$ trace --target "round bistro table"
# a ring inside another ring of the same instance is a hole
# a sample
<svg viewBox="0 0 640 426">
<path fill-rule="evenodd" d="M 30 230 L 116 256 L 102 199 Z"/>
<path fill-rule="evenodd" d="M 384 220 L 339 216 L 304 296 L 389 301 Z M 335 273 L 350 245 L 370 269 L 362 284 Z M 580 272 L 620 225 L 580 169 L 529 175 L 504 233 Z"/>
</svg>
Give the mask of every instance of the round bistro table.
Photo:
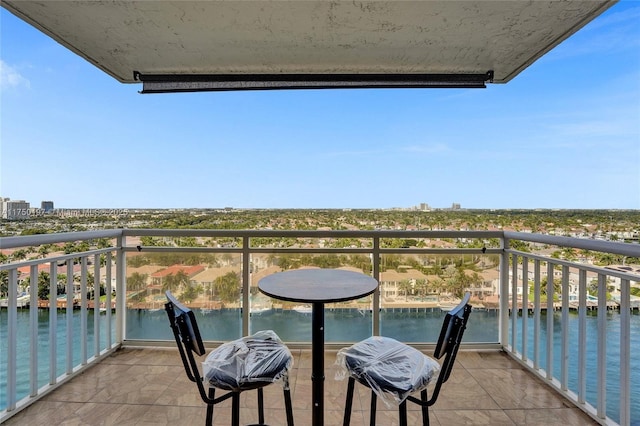
<svg viewBox="0 0 640 426">
<path fill-rule="evenodd" d="M 324 304 L 354 300 L 372 294 L 378 287 L 378 281 L 370 276 L 360 273 L 336 269 L 300 269 L 276 273 L 262 278 L 258 283 L 259 290 L 267 296 L 277 299 L 287 301 L 312 304 L 312 396 L 313 402 L 312 411 L 313 417 L 312 422 L 314 426 L 324 425 Z"/>
</svg>

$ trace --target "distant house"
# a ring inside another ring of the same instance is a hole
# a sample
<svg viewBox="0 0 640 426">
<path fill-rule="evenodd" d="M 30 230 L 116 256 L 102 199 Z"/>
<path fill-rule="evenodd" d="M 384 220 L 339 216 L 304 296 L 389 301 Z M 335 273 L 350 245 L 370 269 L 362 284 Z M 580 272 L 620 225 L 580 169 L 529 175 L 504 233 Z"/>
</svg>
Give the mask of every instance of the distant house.
<svg viewBox="0 0 640 426">
<path fill-rule="evenodd" d="M 172 265 L 170 267 L 156 271 L 150 275 L 151 281 L 151 286 L 155 288 L 162 288 L 165 280 L 169 275 L 175 275 L 181 272 L 185 273 L 191 282 L 193 282 L 193 277 L 204 270 L 206 268 L 202 265 L 196 265 L 192 266 L 186 265 Z"/>
<path fill-rule="evenodd" d="M 25 292 L 30 293 L 31 289 L 28 280 L 30 281 L 31 267 L 29 266 L 25 266 L 17 268 L 18 276 L 18 284 Z M 79 279 L 82 270 L 82 266 L 78 264 L 72 264 L 72 276 L 76 278 L 72 282 L 73 288 L 73 294 L 79 294 L 81 289 L 81 283 Z M 67 266 L 66 263 L 54 265 L 58 285 L 64 285 L 66 288 L 68 277 L 61 281 L 61 277 L 66 277 L 68 270 Z M 44 263 L 37 265 L 37 274 L 44 272 L 50 275 L 51 271 L 51 265 Z M 89 287 L 93 286 L 93 282 L 86 282 Z M 104 281 L 104 276 L 100 278 Z M 36 286 L 36 292 L 37 290 L 37 284 Z"/>
<path fill-rule="evenodd" d="M 209 288 L 215 283 L 216 279 L 227 274 L 231 272 L 235 272 L 239 275 L 242 273 L 238 267 L 230 266 L 224 266 L 222 267 L 204 268 L 192 277 L 193 282 L 205 288 Z"/>
<path fill-rule="evenodd" d="M 257 287 L 259 280 L 269 275 L 283 271 L 281 270 L 283 269 L 276 265 L 271 265 L 259 269 L 255 268 L 254 272 L 250 275 L 250 282 L 252 287 L 256 286 Z"/>
<path fill-rule="evenodd" d="M 388 270 L 380 273 L 380 292 L 382 297 L 387 298 L 395 298 L 401 296 L 406 296 L 400 282 L 407 281 L 411 284 L 412 290 L 409 294 L 414 294 L 415 292 L 413 288 L 418 280 L 424 280 L 428 282 L 428 277 L 421 272 L 415 269 L 404 269 L 400 272 L 395 270 Z"/>
</svg>

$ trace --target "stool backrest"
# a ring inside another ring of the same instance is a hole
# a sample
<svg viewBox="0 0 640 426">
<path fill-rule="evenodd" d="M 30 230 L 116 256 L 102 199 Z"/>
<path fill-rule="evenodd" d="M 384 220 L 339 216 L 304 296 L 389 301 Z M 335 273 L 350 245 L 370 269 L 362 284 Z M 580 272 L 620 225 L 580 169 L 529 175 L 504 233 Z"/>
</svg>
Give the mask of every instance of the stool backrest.
<svg viewBox="0 0 640 426">
<path fill-rule="evenodd" d="M 448 312 L 445 316 L 442 327 L 436 346 L 434 353 L 434 357 L 439 359 L 445 356 L 434 390 L 432 394 L 431 401 L 435 402 L 442 384 L 447 381 L 452 371 L 455 360 L 472 307 L 469 303 L 470 297 L 470 293 L 467 292 L 464 296 L 459 304 Z"/>
<path fill-rule="evenodd" d="M 165 307 L 174 336 L 183 364 L 186 374 L 191 381 L 196 383 L 203 401 L 209 403 L 199 370 L 197 361 L 193 354 L 200 356 L 205 355 L 205 349 L 193 311 L 180 303 L 168 290 L 166 293 L 167 302 Z"/>
<path fill-rule="evenodd" d="M 166 295 L 168 302 L 164 305 L 167 312 L 172 329 L 176 338 L 180 337 L 182 342 L 186 348 L 201 356 L 205 354 L 205 349 L 193 311 L 180 303 L 170 291 L 166 291 Z"/>
</svg>

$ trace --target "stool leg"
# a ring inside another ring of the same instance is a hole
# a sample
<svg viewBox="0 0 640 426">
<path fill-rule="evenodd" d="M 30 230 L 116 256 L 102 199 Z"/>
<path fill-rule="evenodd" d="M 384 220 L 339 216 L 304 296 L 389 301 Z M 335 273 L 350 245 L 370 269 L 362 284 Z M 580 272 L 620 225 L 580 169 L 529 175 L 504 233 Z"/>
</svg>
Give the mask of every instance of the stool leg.
<svg viewBox="0 0 640 426">
<path fill-rule="evenodd" d="M 376 424 L 376 403 L 377 403 L 375 391 L 374 393 L 372 389 L 371 395 L 370 414 L 370 426 L 375 426 Z"/>
<path fill-rule="evenodd" d="M 294 426 L 293 415 L 291 398 L 290 391 L 289 389 L 285 389 L 284 392 L 285 406 L 286 410 L 287 422 L 287 426 Z"/>
<path fill-rule="evenodd" d="M 240 397 L 240 393 L 238 392 L 234 392 L 232 398 L 232 426 L 239 426 L 239 415 Z"/>
<path fill-rule="evenodd" d="M 345 404 L 345 410 L 343 422 L 343 426 L 350 426 L 350 419 L 352 407 L 352 401 L 354 392 L 354 388 L 355 380 L 351 376 L 348 380 L 348 386 L 346 399 Z"/>
<path fill-rule="evenodd" d="M 208 426 L 212 426 L 213 424 L 212 420 L 213 416 L 214 404 L 212 403 L 208 403 L 207 405 L 206 418 L 206 425 Z M 215 398 L 215 388 L 211 387 L 209 389 L 208 396 L 210 400 L 214 400 Z"/>
<path fill-rule="evenodd" d="M 399 425 L 402 426 L 407 426 L 407 403 L 405 399 L 400 405 L 399 408 L 399 417 L 400 417 L 399 421 Z"/>
<path fill-rule="evenodd" d="M 264 415 L 263 393 L 263 388 L 257 388 L 258 406 L 259 422 L 260 426 L 265 424 Z"/>
<path fill-rule="evenodd" d="M 429 419 L 428 406 L 426 405 L 427 401 L 427 391 L 422 389 L 421 394 L 421 399 L 424 404 L 423 403 L 422 408 L 423 426 L 429 426 Z"/>
</svg>

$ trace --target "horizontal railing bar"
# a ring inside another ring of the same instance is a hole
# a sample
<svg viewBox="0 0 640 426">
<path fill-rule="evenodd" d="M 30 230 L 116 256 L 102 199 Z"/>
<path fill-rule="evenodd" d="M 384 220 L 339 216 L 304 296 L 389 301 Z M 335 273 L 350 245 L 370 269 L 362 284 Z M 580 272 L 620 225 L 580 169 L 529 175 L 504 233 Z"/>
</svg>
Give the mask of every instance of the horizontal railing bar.
<svg viewBox="0 0 640 426">
<path fill-rule="evenodd" d="M 289 237 L 312 238 L 399 238 L 454 238 L 503 238 L 503 231 L 441 231 L 371 230 L 243 230 L 181 229 L 122 229 L 123 236 L 149 236 L 184 237 L 188 236 L 211 237 L 215 236 L 235 238 L 250 237 L 276 237 L 285 238 Z"/>
<path fill-rule="evenodd" d="M 240 247 L 235 248 L 195 247 L 178 247 L 156 246 L 123 247 L 124 252 L 145 252 L 200 253 L 241 253 L 245 250 Z M 503 250 L 498 248 L 490 249 L 476 249 L 472 248 L 462 249 L 458 248 L 442 249 L 427 249 L 413 248 L 409 249 L 399 248 L 382 248 L 378 250 L 380 253 L 395 254 L 483 254 L 501 254 Z M 287 248 L 281 248 L 249 247 L 250 253 L 319 253 L 345 253 L 368 254 L 373 252 L 373 248 L 299 248 L 295 247 Z"/>
<path fill-rule="evenodd" d="M 93 255 L 98 255 L 118 250 L 118 247 L 109 247 L 105 248 L 69 254 L 52 257 L 36 259 L 14 262 L 6 264 L 0 264 L 0 270 L 8 270 L 20 267 L 36 265 L 64 261 L 71 259 L 86 257 Z"/>
<path fill-rule="evenodd" d="M 176 349 L 175 341 L 169 340 L 155 340 L 127 339 L 122 342 L 122 348 L 145 348 L 149 347 L 158 348 Z M 484 351 L 503 351 L 503 346 L 498 343 L 476 343 L 463 341 L 460 345 L 460 351 L 467 351 L 471 352 Z M 298 342 L 286 341 L 287 348 L 294 349 L 311 349 L 311 342 Z M 353 344 L 353 342 L 325 342 L 325 350 L 338 350 L 343 348 L 347 345 Z M 417 349 L 431 352 L 435 349 L 436 343 L 423 343 L 411 342 L 411 346 Z M 225 341 L 217 341 L 207 340 L 203 342 L 206 349 L 214 349 Z"/>
<path fill-rule="evenodd" d="M 242 253 L 246 250 L 241 247 L 225 248 L 203 247 L 178 247 L 156 246 L 143 246 L 134 248 L 128 247 L 122 249 L 126 252 L 160 252 L 183 253 Z M 371 253 L 374 249 L 350 248 L 352 249 L 342 248 L 254 248 L 249 248 L 250 253 Z"/>
<path fill-rule="evenodd" d="M 571 237 L 557 236 L 507 231 L 503 231 L 503 235 L 505 239 L 510 239 L 531 242 L 553 245 L 557 246 L 570 247 L 584 249 L 594 251 L 610 253 L 633 257 L 640 257 L 640 244 L 625 243 L 586 239 Z"/>
<path fill-rule="evenodd" d="M 53 244 L 57 243 L 106 238 L 114 238 L 119 237 L 122 233 L 123 229 L 113 229 L 107 230 L 85 231 L 61 233 L 41 234 L 25 236 L 13 236 L 0 238 L 0 248 L 5 249 L 44 245 L 45 244 Z"/>
</svg>

